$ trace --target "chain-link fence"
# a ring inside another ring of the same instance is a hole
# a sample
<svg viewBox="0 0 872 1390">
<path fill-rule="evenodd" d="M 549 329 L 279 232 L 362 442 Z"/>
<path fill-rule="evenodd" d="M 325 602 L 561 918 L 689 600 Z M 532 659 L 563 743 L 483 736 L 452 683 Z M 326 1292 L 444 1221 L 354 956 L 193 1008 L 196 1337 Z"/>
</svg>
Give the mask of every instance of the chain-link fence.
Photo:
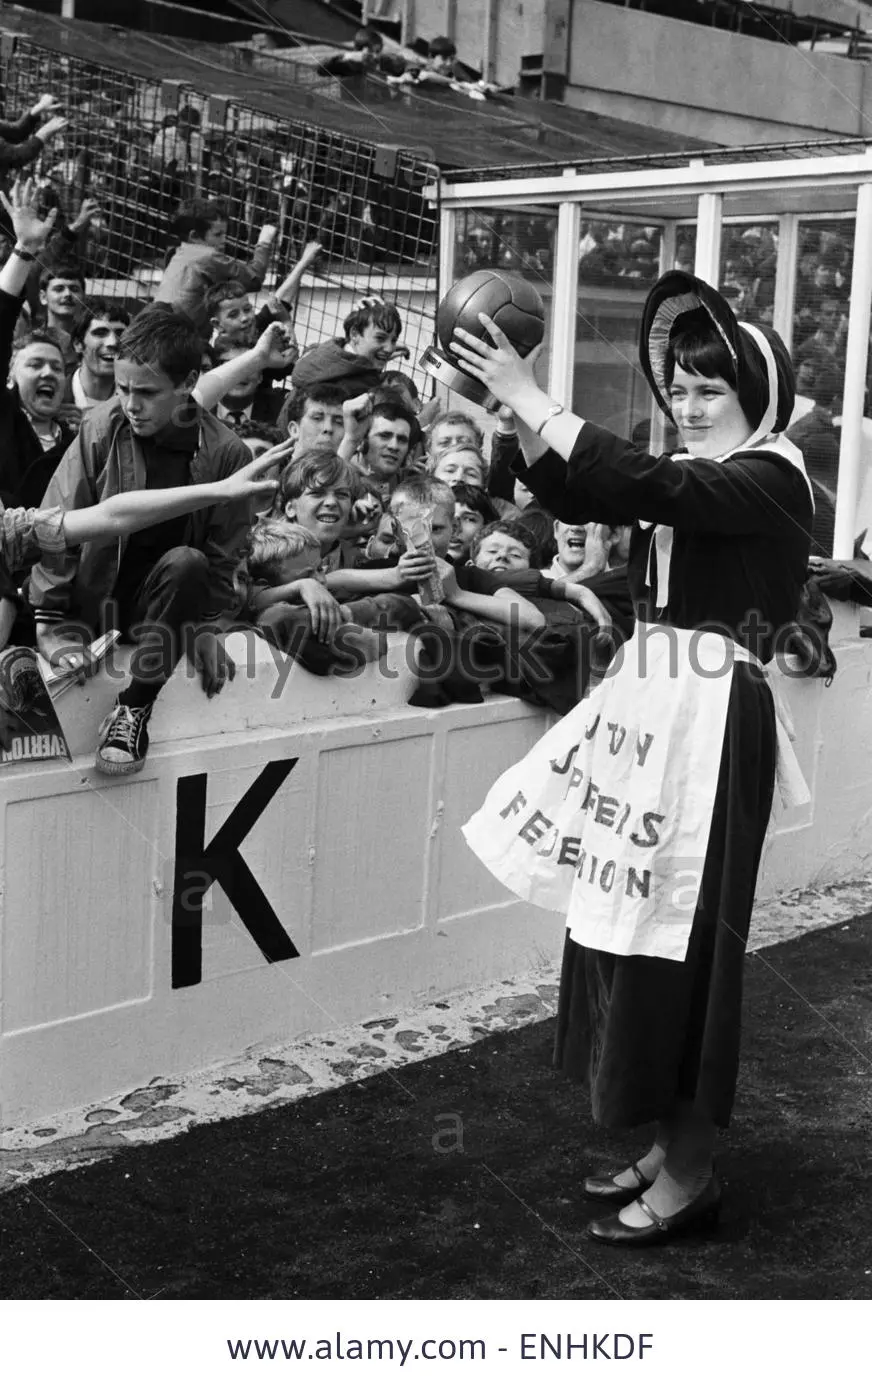
<svg viewBox="0 0 872 1390">
<path fill-rule="evenodd" d="M 42 91 L 57 94 L 71 122 L 66 132 L 48 146 L 36 167 L 47 203 L 55 203 L 69 222 L 86 196 L 98 200 L 102 214 L 92 223 L 84 256 L 90 291 L 110 297 L 148 301 L 174 248 L 171 223 L 180 200 L 201 196 L 220 201 L 228 217 L 228 252 L 246 258 L 265 223 L 279 227 L 268 286 L 287 275 L 307 241 L 320 241 L 325 253 L 304 280 L 297 306 L 296 331 L 302 346 L 340 333 L 343 318 L 363 295 L 377 294 L 396 303 L 404 322 L 403 341 L 414 362 L 432 338 L 436 291 L 438 209 L 429 194 L 438 184 L 437 168 L 400 150 L 378 146 L 244 104 L 240 99 L 207 94 L 182 82 L 153 80 L 41 46 L 28 37 L 0 34 L 0 68 L 7 118 L 26 110 Z"/>
</svg>

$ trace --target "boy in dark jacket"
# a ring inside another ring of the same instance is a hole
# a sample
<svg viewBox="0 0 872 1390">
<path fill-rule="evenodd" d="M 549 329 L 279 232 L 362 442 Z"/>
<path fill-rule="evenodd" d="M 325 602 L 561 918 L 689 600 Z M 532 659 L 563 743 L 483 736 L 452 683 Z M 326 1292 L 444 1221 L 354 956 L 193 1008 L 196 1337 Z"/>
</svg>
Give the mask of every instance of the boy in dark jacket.
<svg viewBox="0 0 872 1390">
<path fill-rule="evenodd" d="M 383 371 L 394 354 L 402 328 L 400 316 L 395 306 L 374 298 L 363 301 L 343 322 L 344 338 L 330 339 L 303 352 L 292 373 L 292 384 L 297 391 L 319 383 L 339 383 L 349 397 L 374 389 L 380 382 Z"/>
<path fill-rule="evenodd" d="M 234 671 L 215 627 L 220 617 L 235 614 L 234 572 L 243 551 L 252 515 L 248 501 L 233 501 L 157 524 L 130 538 L 93 541 L 63 555 L 46 557 L 31 572 L 30 597 L 36 614 L 38 647 L 45 657 L 85 672 L 84 651 L 72 654 L 61 630 L 117 627 L 136 641 L 129 683 L 102 727 L 97 755 L 97 770 L 114 776 L 141 770 L 148 747 L 147 727 L 153 704 L 184 649 L 192 656 L 208 696 L 217 694 Z M 52 480 L 42 504 L 69 512 L 116 494 L 144 488 L 168 489 L 225 479 L 250 460 L 245 444 L 191 399 L 201 363 L 202 343 L 189 318 L 165 306 L 154 306 L 140 314 L 122 335 L 116 366 L 116 398 L 92 409 Z"/>
</svg>

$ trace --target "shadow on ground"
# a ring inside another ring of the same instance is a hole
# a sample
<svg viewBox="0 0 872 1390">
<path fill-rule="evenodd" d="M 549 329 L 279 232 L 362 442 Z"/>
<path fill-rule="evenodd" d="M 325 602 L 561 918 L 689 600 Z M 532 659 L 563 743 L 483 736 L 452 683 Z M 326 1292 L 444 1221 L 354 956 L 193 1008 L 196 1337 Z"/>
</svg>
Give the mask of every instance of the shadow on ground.
<svg viewBox="0 0 872 1390">
<path fill-rule="evenodd" d="M 872 1295 L 872 1220 L 867 1207 L 872 1060 L 872 921 L 871 917 L 759 952 L 747 961 L 745 1042 L 739 1101 L 719 1167 L 725 1184 L 725 1214 L 718 1236 L 630 1254 L 590 1244 L 582 1230 L 597 1208 L 577 1198 L 582 1173 L 634 1156 L 632 1140 L 593 1130 L 584 1094 L 549 1070 L 552 1022 L 530 1026 L 303 1102 L 208 1126 L 163 1143 L 135 1147 L 95 1166 L 49 1177 L 0 1197 L 0 1287 L 5 1298 L 384 1298 L 863 1298 Z"/>
</svg>

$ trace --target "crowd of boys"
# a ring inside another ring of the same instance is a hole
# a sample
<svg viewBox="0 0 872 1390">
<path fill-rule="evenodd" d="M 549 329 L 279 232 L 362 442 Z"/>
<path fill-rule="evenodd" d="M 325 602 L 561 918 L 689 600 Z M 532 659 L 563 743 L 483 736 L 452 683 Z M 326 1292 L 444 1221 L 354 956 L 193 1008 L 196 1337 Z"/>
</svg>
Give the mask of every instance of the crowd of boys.
<svg viewBox="0 0 872 1390">
<path fill-rule="evenodd" d="M 220 205 L 195 200 L 180 205 L 175 225 L 176 244 L 152 303 L 133 315 L 107 301 L 89 298 L 68 227 L 60 246 L 53 213 L 43 216 L 34 184 L 18 182 L 2 200 L 12 248 L 0 271 L 0 347 L 9 375 L 0 410 L 4 447 L 0 477 L 5 531 L 20 538 L 4 551 L 0 589 L 0 642 L 35 645 L 47 662 L 87 679 L 91 637 L 114 628 L 133 646 L 129 680 L 101 730 L 96 767 L 110 776 L 137 771 L 145 764 L 151 708 L 177 661 L 186 653 L 212 696 L 234 672 L 222 638 L 234 623 L 250 624 L 315 672 L 327 674 L 373 658 L 391 630 L 414 634 L 420 666 L 419 702 L 482 698 L 487 685 L 571 704 L 590 669 L 589 637 L 620 626 L 630 609 L 623 584 L 626 537 L 599 526 L 564 526 L 538 509 L 506 464 L 517 444 L 511 420 L 502 419 L 488 459 L 480 427 L 470 415 L 422 404 L 414 380 L 390 365 L 401 349 L 402 321 L 394 304 L 365 298 L 346 316 L 341 337 L 301 348 L 293 334 L 293 302 L 303 274 L 322 251 L 311 244 L 271 295 L 256 304 L 274 248 L 275 227 L 261 227 L 248 260 L 226 254 L 227 221 Z M 84 533 L 66 518 L 98 518 Z M 254 514 L 252 498 L 267 493 L 267 510 Z M 603 600 L 592 591 L 606 577 Z"/>
</svg>

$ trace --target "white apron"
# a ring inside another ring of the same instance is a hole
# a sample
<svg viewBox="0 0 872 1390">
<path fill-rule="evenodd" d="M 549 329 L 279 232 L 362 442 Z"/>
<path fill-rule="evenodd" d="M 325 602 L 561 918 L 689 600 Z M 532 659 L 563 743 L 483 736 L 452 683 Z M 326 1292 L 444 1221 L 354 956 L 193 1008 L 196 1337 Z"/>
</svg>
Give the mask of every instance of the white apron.
<svg viewBox="0 0 872 1390">
<path fill-rule="evenodd" d="M 498 778 L 483 806 L 462 829 L 471 849 L 503 884 L 532 904 L 565 913 L 571 938 L 582 945 L 620 955 L 648 955 L 681 962 L 685 959 L 706 856 L 726 724 L 734 661 L 758 659 L 719 634 L 639 623 L 633 636 L 618 652 L 602 683 L 546 734 L 522 761 Z M 779 792 L 789 805 L 810 799 L 792 749 L 783 710 L 776 695 Z"/>
</svg>

